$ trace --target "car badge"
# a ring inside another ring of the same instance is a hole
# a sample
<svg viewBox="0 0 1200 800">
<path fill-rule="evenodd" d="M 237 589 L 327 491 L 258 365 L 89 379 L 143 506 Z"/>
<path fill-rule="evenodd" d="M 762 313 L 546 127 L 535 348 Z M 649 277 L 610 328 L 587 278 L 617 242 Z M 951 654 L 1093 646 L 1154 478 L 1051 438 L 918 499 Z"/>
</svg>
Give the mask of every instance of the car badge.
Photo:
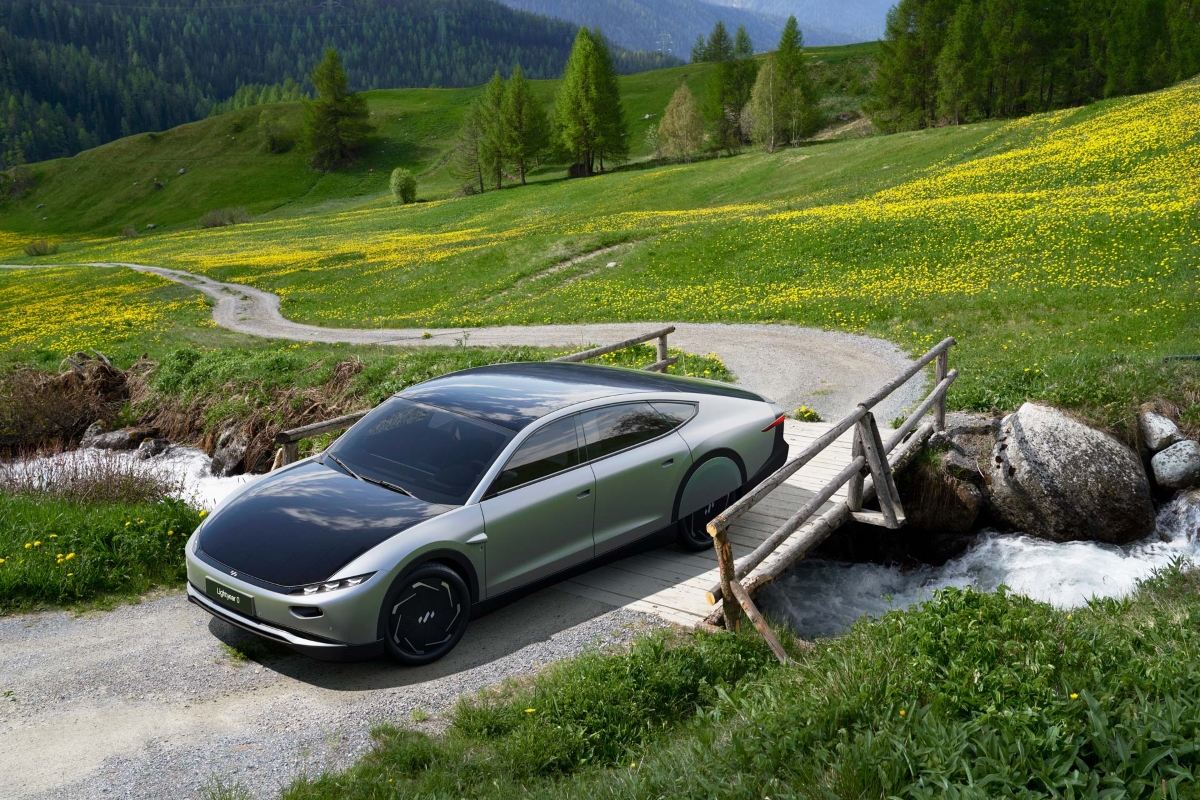
<svg viewBox="0 0 1200 800">
<path fill-rule="evenodd" d="M 237 577 L 238 573 L 236 570 L 232 570 L 230 573 L 231 577 Z"/>
</svg>

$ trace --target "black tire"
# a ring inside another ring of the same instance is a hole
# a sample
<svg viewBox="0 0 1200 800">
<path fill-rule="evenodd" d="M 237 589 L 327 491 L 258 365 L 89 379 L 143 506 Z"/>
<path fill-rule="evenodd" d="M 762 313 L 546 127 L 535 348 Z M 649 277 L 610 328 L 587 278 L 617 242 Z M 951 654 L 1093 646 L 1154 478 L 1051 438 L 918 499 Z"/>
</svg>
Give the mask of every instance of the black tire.
<svg viewBox="0 0 1200 800">
<path fill-rule="evenodd" d="M 457 644 L 465 632 L 470 618 L 470 592 L 464 580 L 454 569 L 439 563 L 426 563 L 406 575 L 391 590 L 381 611 L 387 653 L 396 661 L 409 666 L 419 666 L 431 663 L 447 655 Z"/>
<path fill-rule="evenodd" d="M 703 508 L 680 519 L 677 525 L 677 541 L 681 548 L 693 552 L 699 552 L 713 547 L 713 541 L 706 528 L 708 523 L 717 515 L 729 507 L 736 498 L 736 493 L 731 493 L 716 499 Z"/>
</svg>

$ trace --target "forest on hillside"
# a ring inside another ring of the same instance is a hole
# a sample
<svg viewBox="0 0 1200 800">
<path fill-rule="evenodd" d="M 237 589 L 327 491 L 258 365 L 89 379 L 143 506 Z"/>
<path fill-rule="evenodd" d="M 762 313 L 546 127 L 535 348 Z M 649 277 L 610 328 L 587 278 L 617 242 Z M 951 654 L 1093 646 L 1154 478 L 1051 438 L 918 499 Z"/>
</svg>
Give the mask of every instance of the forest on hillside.
<svg viewBox="0 0 1200 800">
<path fill-rule="evenodd" d="M 468 86 L 483 83 L 497 69 L 509 70 L 519 62 L 530 78 L 556 78 L 563 69 L 577 29 L 571 24 L 513 10 L 487 0 L 343 0 L 324 5 L 288 2 L 245 3 L 234 0 L 161 0 L 152 4 L 129 0 L 80 3 L 69 0 L 8 0 L 0 5 L 0 168 L 71 154 L 132 133 L 163 129 L 204 117 L 246 84 L 279 85 L 291 79 L 307 90 L 307 76 L 329 45 L 344 54 L 349 81 L 353 89 Z M 614 50 L 617 69 L 625 73 L 676 63 L 657 54 Z"/>
<path fill-rule="evenodd" d="M 877 128 L 892 131 L 997 117 L 1009 117 L 1083 104 L 1094 100 L 1155 90 L 1200 72 L 1200 0 L 999 0 L 901 0 L 889 14 L 870 111 Z"/>
</svg>

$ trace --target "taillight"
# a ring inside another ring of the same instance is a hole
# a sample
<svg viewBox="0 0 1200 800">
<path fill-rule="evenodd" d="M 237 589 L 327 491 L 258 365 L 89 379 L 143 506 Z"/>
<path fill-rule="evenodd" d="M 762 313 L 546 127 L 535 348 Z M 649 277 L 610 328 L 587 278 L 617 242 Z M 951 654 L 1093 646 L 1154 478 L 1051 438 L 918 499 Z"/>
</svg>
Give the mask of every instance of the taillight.
<svg viewBox="0 0 1200 800">
<path fill-rule="evenodd" d="M 764 432 L 768 432 L 772 430 L 780 425 L 784 422 L 786 418 L 786 414 L 780 415 L 777 419 L 766 427 L 761 430 Z"/>
</svg>

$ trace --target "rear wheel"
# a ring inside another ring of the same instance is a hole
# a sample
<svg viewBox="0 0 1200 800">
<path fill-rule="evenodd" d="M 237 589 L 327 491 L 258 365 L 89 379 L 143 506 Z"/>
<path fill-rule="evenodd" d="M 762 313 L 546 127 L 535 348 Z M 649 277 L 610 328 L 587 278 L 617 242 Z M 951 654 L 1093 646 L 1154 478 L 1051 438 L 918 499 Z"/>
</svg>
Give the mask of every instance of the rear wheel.
<svg viewBox="0 0 1200 800">
<path fill-rule="evenodd" d="M 456 571 L 440 563 L 430 563 L 418 567 L 403 578 L 389 594 L 382 611 L 385 623 L 385 638 L 388 654 L 401 663 L 416 666 L 430 663 L 443 657 L 455 647 L 465 632 L 470 617 L 470 594 L 466 583 Z"/>
<path fill-rule="evenodd" d="M 736 492 L 719 497 L 704 507 L 680 519 L 678 523 L 677 534 L 677 540 L 681 547 L 689 551 L 698 552 L 713 547 L 713 541 L 707 530 L 707 525 L 714 517 L 722 512 L 732 504 L 736 498 Z"/>
</svg>

